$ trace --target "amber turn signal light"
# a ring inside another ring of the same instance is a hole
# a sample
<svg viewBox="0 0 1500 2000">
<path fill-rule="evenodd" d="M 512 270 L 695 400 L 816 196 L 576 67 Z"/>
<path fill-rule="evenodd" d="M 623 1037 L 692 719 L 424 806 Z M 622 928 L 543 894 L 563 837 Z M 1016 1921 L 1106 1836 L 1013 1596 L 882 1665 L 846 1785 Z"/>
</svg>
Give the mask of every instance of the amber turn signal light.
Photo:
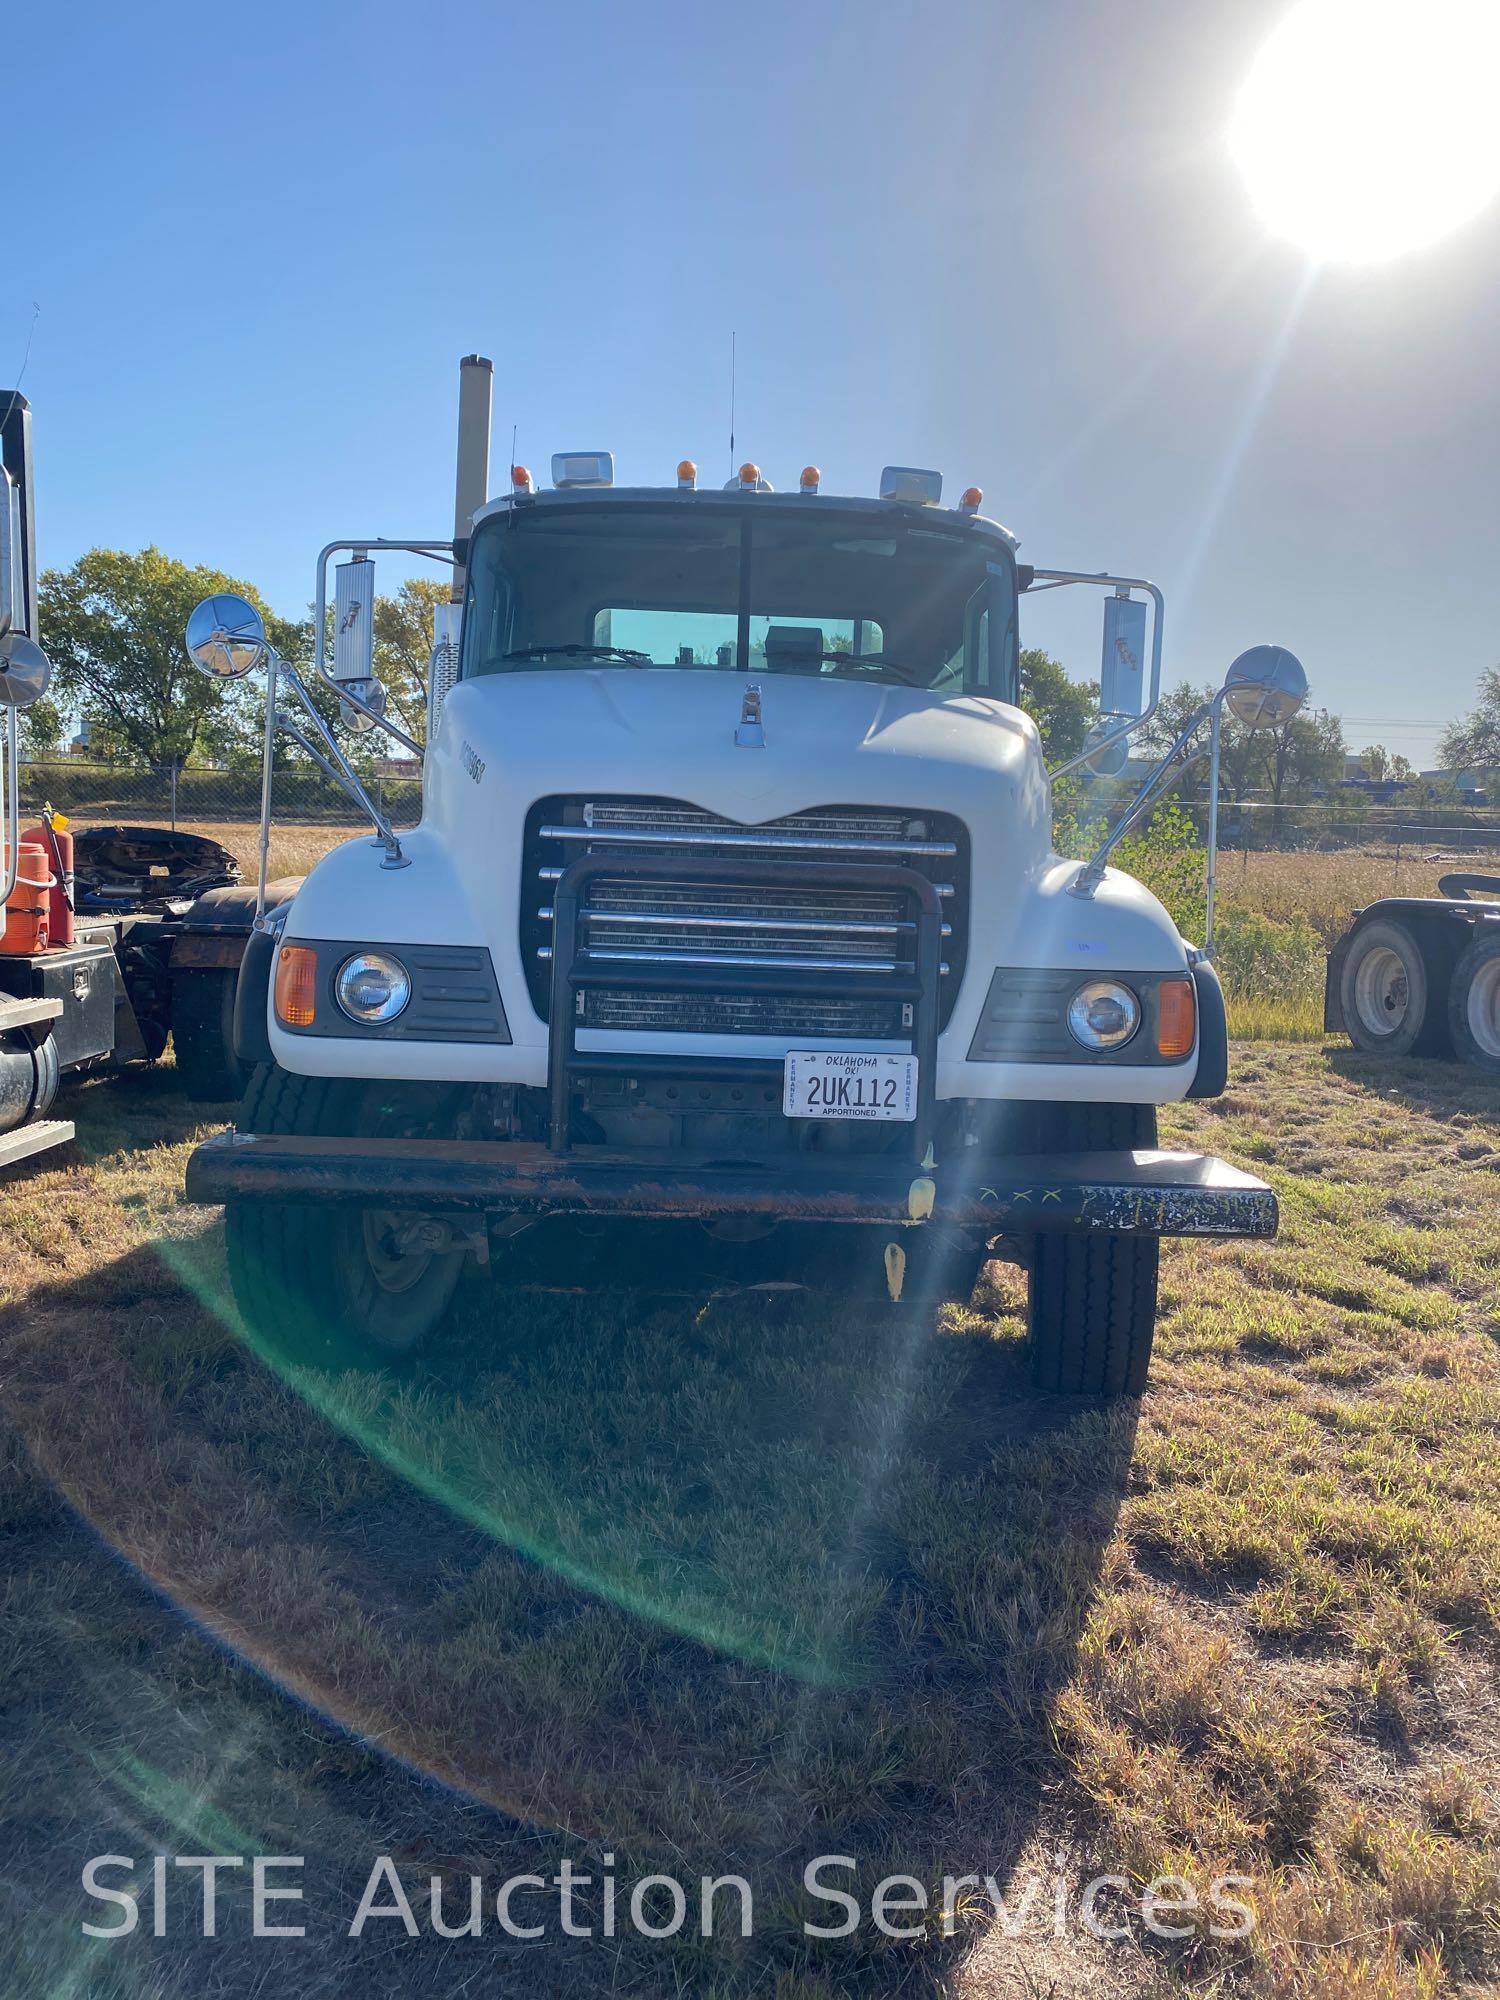
<svg viewBox="0 0 1500 2000">
<path fill-rule="evenodd" d="M 292 1027 L 310 1027 L 314 1022 L 316 1010 L 316 952 L 309 947 L 283 944 L 278 952 L 274 988 L 275 1012 L 280 1023 Z"/>
<path fill-rule="evenodd" d="M 1194 1043 L 1196 1023 L 1195 990 L 1191 979 L 1166 979 L 1159 987 L 1156 1041 L 1158 1055 L 1168 1058 L 1180 1058 L 1190 1054 Z"/>
</svg>

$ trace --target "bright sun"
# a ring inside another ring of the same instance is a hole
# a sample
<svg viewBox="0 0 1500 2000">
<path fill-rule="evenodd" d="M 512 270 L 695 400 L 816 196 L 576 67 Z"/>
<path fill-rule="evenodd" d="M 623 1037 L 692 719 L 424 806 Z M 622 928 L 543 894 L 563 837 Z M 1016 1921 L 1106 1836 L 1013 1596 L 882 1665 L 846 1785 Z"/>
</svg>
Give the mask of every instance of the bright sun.
<svg viewBox="0 0 1500 2000">
<path fill-rule="evenodd" d="M 1378 263 L 1432 242 L 1472 218 L 1500 189 L 1500 0 L 1300 0 L 1259 51 L 1235 106 L 1228 139 L 1265 225 L 1322 260 Z"/>
</svg>

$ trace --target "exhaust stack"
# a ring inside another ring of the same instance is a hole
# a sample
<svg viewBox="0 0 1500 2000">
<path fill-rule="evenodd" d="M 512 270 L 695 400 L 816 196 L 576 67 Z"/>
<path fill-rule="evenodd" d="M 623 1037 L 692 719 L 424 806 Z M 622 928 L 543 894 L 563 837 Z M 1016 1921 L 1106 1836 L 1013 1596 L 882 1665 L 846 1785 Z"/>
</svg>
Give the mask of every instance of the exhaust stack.
<svg viewBox="0 0 1500 2000">
<path fill-rule="evenodd" d="M 468 543 L 473 515 L 488 498 L 493 368 L 490 359 L 473 353 L 461 359 L 460 372 L 454 532 L 456 560 L 453 583 L 453 602 L 461 603 L 464 592 Z"/>
</svg>

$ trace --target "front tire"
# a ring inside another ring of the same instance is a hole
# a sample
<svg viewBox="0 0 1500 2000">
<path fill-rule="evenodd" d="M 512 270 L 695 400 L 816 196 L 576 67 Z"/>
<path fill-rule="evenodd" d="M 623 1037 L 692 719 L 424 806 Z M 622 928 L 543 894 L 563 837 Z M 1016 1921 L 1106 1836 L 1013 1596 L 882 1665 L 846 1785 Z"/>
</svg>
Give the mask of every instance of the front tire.
<svg viewBox="0 0 1500 2000">
<path fill-rule="evenodd" d="M 1143 1393 L 1155 1332 L 1159 1243 L 1156 1237 L 1100 1232 L 1093 1234 L 1040 1234 L 1032 1240 L 1029 1262 L 1028 1332 L 1033 1380 L 1040 1390 L 1053 1394 L 1115 1398 Z M 1043 1128 L 1048 1152 L 1151 1149 L 1158 1138 L 1155 1106 L 1077 1104 L 1046 1107 Z"/>
<path fill-rule="evenodd" d="M 404 1221 L 395 1211 L 243 1201 L 226 1204 L 226 1246 L 234 1297 L 253 1333 L 291 1358 L 344 1364 L 405 1354 L 433 1333 L 448 1312 L 464 1260 L 464 1251 L 406 1248 L 397 1238 Z M 439 1087 L 296 1076 L 273 1065 L 261 1065 L 252 1077 L 238 1125 L 242 1131 L 300 1136 L 436 1137 L 451 1130 L 451 1095 Z"/>
</svg>

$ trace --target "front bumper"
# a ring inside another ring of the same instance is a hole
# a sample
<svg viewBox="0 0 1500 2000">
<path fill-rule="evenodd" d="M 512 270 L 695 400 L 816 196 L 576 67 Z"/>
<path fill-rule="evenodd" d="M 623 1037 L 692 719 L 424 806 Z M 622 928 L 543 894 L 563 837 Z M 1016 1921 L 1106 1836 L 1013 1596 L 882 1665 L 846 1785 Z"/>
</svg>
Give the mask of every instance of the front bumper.
<svg viewBox="0 0 1500 2000">
<path fill-rule="evenodd" d="M 1277 1198 L 1265 1183 L 1210 1155 L 1150 1150 L 1021 1156 L 977 1162 L 964 1155 L 930 1173 L 899 1159 L 796 1155 L 786 1160 L 748 1161 L 625 1153 L 585 1146 L 562 1155 L 530 1143 L 281 1137 L 229 1131 L 197 1147 L 187 1164 L 186 1197 L 198 1204 L 254 1201 L 372 1206 L 387 1210 L 492 1215 L 624 1217 L 708 1221 L 737 1217 L 804 1223 L 918 1226 L 929 1220 L 1000 1236 L 1054 1232 L 1269 1238 L 1278 1230 Z"/>
</svg>

